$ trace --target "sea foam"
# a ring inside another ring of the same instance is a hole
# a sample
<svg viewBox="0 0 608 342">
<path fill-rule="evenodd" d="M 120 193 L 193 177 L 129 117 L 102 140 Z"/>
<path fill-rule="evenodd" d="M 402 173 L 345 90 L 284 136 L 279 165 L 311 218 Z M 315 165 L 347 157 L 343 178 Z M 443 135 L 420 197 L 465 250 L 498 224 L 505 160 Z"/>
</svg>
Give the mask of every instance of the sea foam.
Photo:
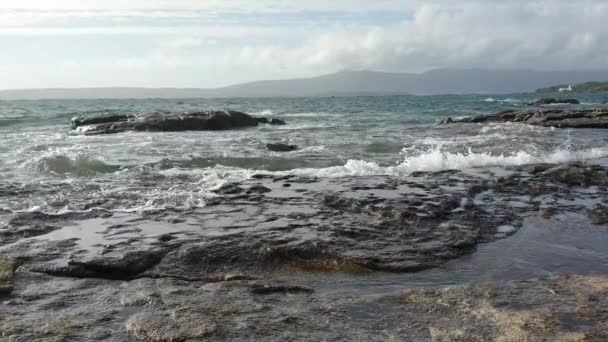
<svg viewBox="0 0 608 342">
<path fill-rule="evenodd" d="M 376 175 L 405 176 L 417 171 L 432 172 L 455 169 L 460 170 L 483 167 L 496 166 L 514 166 L 538 163 L 563 163 L 608 157 L 608 146 L 575 151 L 567 148 L 558 149 L 551 153 L 543 154 L 535 154 L 525 151 L 518 151 L 513 153 L 496 155 L 486 152 L 475 152 L 470 149 L 465 153 L 443 151 L 439 146 L 429 151 L 413 156 L 407 157 L 394 166 L 382 166 L 375 162 L 360 160 L 348 160 L 344 166 L 340 166 L 318 169 L 301 169 L 290 171 L 295 174 L 322 177 L 371 176 Z"/>
</svg>

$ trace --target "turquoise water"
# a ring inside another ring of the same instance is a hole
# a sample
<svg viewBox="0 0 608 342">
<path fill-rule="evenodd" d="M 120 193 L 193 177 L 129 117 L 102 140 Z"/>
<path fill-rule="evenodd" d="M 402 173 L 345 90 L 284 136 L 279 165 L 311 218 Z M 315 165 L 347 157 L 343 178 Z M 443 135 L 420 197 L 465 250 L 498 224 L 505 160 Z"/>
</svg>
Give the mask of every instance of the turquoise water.
<svg viewBox="0 0 608 342">
<path fill-rule="evenodd" d="M 77 205 L 75 192 L 103 198 L 120 195 L 124 199 L 113 205 L 123 210 L 140 210 L 148 208 L 185 208 L 203 205 L 211 189 L 229 181 L 238 181 L 257 173 L 287 173 L 321 177 L 380 175 L 406 175 L 412 172 L 517 165 L 541 162 L 561 162 L 599 159 L 608 156 L 608 136 L 601 130 L 564 130 L 509 124 L 436 126 L 435 121 L 440 118 L 488 114 L 507 109 L 523 109 L 536 97 L 534 94 L 414 97 L 413 96 L 249 99 L 89 100 L 0 101 L 0 173 L 3 189 L 19 189 L 25 195 L 2 197 L 0 207 L 10 210 L 26 210 L 37 208 L 52 211 L 65 210 Z M 287 126 L 262 126 L 250 129 L 220 132 L 136 133 L 101 136 L 79 136 L 71 134 L 68 121 L 74 116 L 111 112 L 143 113 L 162 110 L 175 111 L 192 111 L 207 109 L 229 109 L 243 111 L 254 115 L 280 118 L 288 122 Z M 584 108 L 607 106 L 608 95 L 575 94 Z M 300 151 L 285 153 L 269 152 L 263 147 L 269 142 L 282 142 L 299 145 Z M 28 195 L 26 190 L 51 192 L 48 196 Z"/>
</svg>

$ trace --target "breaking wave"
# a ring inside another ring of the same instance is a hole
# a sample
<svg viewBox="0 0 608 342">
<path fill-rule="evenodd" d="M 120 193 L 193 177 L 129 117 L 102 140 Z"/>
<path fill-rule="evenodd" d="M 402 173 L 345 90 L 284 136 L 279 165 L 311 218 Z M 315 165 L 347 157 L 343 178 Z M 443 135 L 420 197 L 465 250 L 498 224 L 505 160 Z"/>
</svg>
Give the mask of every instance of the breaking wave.
<svg viewBox="0 0 608 342">
<path fill-rule="evenodd" d="M 257 116 L 270 116 L 274 115 L 274 112 L 272 110 L 268 109 L 258 112 L 254 112 L 250 114 L 252 115 Z"/>
<path fill-rule="evenodd" d="M 292 170 L 295 174 L 322 177 L 367 176 L 377 175 L 404 176 L 418 171 L 433 172 L 452 169 L 461 170 L 483 167 L 496 166 L 515 166 L 539 163 L 563 163 L 608 157 L 608 146 L 575 151 L 567 148 L 563 149 L 558 149 L 551 153 L 543 154 L 534 154 L 523 150 L 508 154 L 495 155 L 488 152 L 474 152 L 470 149 L 465 153 L 457 153 L 444 151 L 438 146 L 427 152 L 407 157 L 396 165 L 392 166 L 382 166 L 375 162 L 359 160 L 348 160 L 344 166 L 331 167 L 320 169 L 308 169 Z"/>
<path fill-rule="evenodd" d="M 522 101 L 520 100 L 508 98 L 506 99 L 497 99 L 490 97 L 487 98 L 482 101 L 486 102 L 495 103 L 493 102 L 506 103 L 521 103 Z"/>
</svg>

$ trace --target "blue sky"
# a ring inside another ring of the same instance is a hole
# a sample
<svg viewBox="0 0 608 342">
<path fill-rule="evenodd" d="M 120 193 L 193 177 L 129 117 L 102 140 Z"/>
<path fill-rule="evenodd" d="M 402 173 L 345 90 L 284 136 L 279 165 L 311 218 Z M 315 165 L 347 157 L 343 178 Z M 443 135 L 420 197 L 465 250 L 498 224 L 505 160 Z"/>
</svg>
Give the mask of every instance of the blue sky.
<svg viewBox="0 0 608 342">
<path fill-rule="evenodd" d="M 326 0 L 290 1 L 268 0 L 129 0 L 1 0 L 0 5 L 0 62 L 1 88 L 129 86 L 165 87 L 213 87 L 254 80 L 312 76 L 344 69 L 367 69 L 402 72 L 420 72 L 435 68 L 470 68 L 605 69 L 608 64 L 608 1 L 598 0 L 535 0 L 531 1 L 455 0 L 404 1 L 390 0 Z"/>
</svg>

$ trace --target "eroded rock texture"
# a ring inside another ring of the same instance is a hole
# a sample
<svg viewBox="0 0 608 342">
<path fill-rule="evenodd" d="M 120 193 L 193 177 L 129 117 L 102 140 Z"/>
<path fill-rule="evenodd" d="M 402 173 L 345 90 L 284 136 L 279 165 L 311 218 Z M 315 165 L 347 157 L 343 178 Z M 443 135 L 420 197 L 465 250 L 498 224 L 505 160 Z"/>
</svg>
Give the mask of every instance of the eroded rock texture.
<svg viewBox="0 0 608 342">
<path fill-rule="evenodd" d="M 236 129 L 256 126 L 261 123 L 265 124 L 280 125 L 285 125 L 284 121 L 277 119 L 259 118 L 253 117 L 245 113 L 234 111 L 203 111 L 205 112 L 183 113 L 160 112 L 137 116 L 116 114 L 87 117 L 77 117 L 73 118 L 71 123 L 72 129 L 78 133 L 90 135 L 97 134 L 108 134 L 132 131 L 165 132 L 188 131 L 203 131 Z"/>
<path fill-rule="evenodd" d="M 608 109 L 578 110 L 552 109 L 554 110 L 534 111 L 515 111 L 511 110 L 505 111 L 492 115 L 486 115 L 453 119 L 449 118 L 439 121 L 439 124 L 464 123 L 479 123 L 502 122 L 514 122 L 527 124 L 536 126 L 564 128 L 608 128 Z"/>
<path fill-rule="evenodd" d="M 417 289 L 403 291 L 407 277 L 392 283 L 393 294 L 375 293 L 380 277 L 436 268 L 474 252 L 483 243 L 495 243 L 514 234 L 530 218 L 558 223 L 564 217 L 573 217 L 600 234 L 606 223 L 604 215 L 608 196 L 608 168 L 578 163 L 564 165 L 542 164 L 511 168 L 498 176 L 487 170 L 417 173 L 407 177 L 382 176 L 324 179 L 291 175 L 255 175 L 246 181 L 225 184 L 208 197 L 205 207 L 132 213 L 116 211 L 124 199 L 109 197 L 92 208 L 90 195 L 63 182 L 53 191 L 35 193 L 43 198 L 62 190 L 73 202 L 74 210 L 57 214 L 2 211 L 0 233 L 0 337 L 8 341 L 59 340 L 94 341 L 140 340 L 145 341 L 253 340 L 352 341 L 431 341 L 476 340 L 533 341 L 558 340 L 603 341 L 606 333 L 606 280 L 601 277 L 561 277 L 523 282 Z M 8 201 L 19 194 L 4 189 Z M 504 258 L 517 257 L 505 252 Z"/>
</svg>

